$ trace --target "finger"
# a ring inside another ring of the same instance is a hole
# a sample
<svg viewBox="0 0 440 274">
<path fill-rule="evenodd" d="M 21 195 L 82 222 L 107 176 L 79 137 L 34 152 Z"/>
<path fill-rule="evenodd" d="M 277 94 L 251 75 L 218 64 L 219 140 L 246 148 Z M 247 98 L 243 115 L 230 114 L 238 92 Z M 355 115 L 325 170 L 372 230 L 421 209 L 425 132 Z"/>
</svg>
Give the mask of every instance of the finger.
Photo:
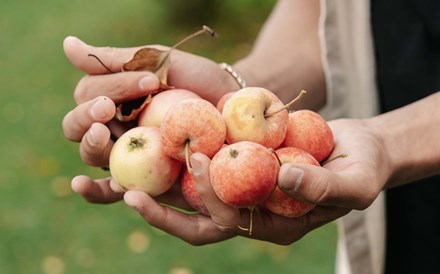
<svg viewBox="0 0 440 274">
<path fill-rule="evenodd" d="M 190 162 L 193 170 L 193 175 L 197 190 L 210 214 L 213 221 L 218 228 L 225 233 L 232 234 L 248 235 L 249 233 L 239 228 L 241 227 L 246 229 L 249 225 L 249 214 L 246 214 L 246 211 L 243 212 L 244 218 L 239 209 L 227 205 L 219 199 L 212 187 L 209 176 L 209 171 L 210 159 L 205 155 L 198 153 L 193 153 L 190 158 Z"/>
<path fill-rule="evenodd" d="M 321 226 L 333 221 L 348 214 L 352 210 L 347 208 L 328 206 L 317 206 L 311 211 L 307 215 L 301 216 L 306 220 L 303 220 L 304 224 L 304 228 L 306 229 L 306 233 Z"/>
<path fill-rule="evenodd" d="M 76 37 L 70 36 L 65 38 L 63 43 L 64 51 L 67 57 L 71 62 L 74 65 L 87 74 L 105 74 L 109 73 L 106 67 L 108 67 L 111 72 L 121 72 L 123 64 L 131 59 L 135 52 L 142 47 L 128 48 L 100 47 L 91 46 L 85 43 Z M 90 53 L 98 57 L 103 64 L 93 57 L 89 56 Z"/>
<path fill-rule="evenodd" d="M 73 110 L 68 113 L 64 118 L 62 122 L 62 126 L 64 134 L 67 138 L 73 141 L 80 141 L 83 137 L 92 124 L 97 122 L 101 123 L 105 123 L 111 120 L 114 116 L 116 112 L 115 106 L 113 102 L 108 97 L 100 96 L 93 100 L 79 105 Z"/>
<path fill-rule="evenodd" d="M 194 211 L 194 210 L 186 201 L 183 197 L 182 195 L 181 188 L 179 183 L 175 183 L 169 190 L 164 193 L 160 195 L 155 197 L 155 199 L 159 202 L 163 204 L 172 206 L 185 210 L 190 211 Z"/>
<path fill-rule="evenodd" d="M 110 188 L 116 193 L 123 193 L 125 192 L 116 181 L 112 178 L 111 177 L 109 184 Z"/>
<path fill-rule="evenodd" d="M 109 186 L 109 178 L 94 180 L 84 175 L 80 175 L 72 179 L 71 186 L 74 192 L 78 193 L 86 200 L 92 203 L 98 203 L 105 204 L 112 203 L 118 201 L 122 199 L 123 195 L 122 193 L 117 193 L 113 192 Z"/>
<path fill-rule="evenodd" d="M 74 92 L 74 97 L 77 104 L 80 104 L 86 101 L 92 100 L 93 98 L 104 95 L 112 99 L 115 103 L 119 103 L 123 101 L 127 101 L 147 96 L 149 94 L 156 94 L 160 86 L 160 83 L 157 77 L 154 73 L 143 71 L 138 72 L 125 72 L 103 75 L 87 75 L 82 78 L 77 85 Z"/>
<path fill-rule="evenodd" d="M 111 134 L 109 129 L 105 125 L 98 123 L 94 123 L 86 133 L 83 138 L 80 144 L 80 155 L 83 161 L 87 164 L 93 166 L 104 167 L 108 166 L 110 153 L 113 146 L 113 141 L 111 141 L 110 136 Z"/>
<path fill-rule="evenodd" d="M 179 238 L 194 245 L 200 245 L 222 241 L 230 238 L 231 236 L 219 230 L 214 224 L 209 217 L 200 214 L 188 215 L 182 212 L 177 211 L 171 208 L 161 205 L 146 193 L 137 191 L 128 191 L 124 196 L 125 202 L 131 207 L 138 211 L 149 224 Z"/>
<path fill-rule="evenodd" d="M 365 173 L 361 168 L 354 165 L 347 169 L 337 172 L 333 172 L 325 168 L 309 165 L 300 165 L 284 164 L 280 169 L 278 183 L 279 187 L 287 194 L 295 198 L 320 205 L 336 206 L 360 210 L 364 209 L 370 205 L 378 195 L 374 190 L 376 188 L 371 186 L 375 181 L 373 177 Z"/>
</svg>

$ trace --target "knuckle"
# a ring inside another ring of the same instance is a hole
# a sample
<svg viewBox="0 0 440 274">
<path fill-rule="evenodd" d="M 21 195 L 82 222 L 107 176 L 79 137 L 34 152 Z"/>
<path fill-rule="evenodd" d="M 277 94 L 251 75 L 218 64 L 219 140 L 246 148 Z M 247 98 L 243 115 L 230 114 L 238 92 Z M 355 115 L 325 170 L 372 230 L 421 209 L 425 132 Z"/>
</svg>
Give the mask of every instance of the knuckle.
<svg viewBox="0 0 440 274">
<path fill-rule="evenodd" d="M 228 221 L 229 222 L 221 221 L 222 222 L 214 220 L 214 223 L 218 229 L 222 232 L 226 234 L 234 235 L 237 234 L 237 230 L 239 226 L 238 222 Z"/>
<path fill-rule="evenodd" d="M 324 183 L 326 184 L 320 184 L 319 187 L 320 185 L 319 189 L 316 190 L 316 197 L 313 202 L 317 204 L 322 204 L 327 202 L 333 198 L 333 192 L 334 192 L 330 184 L 328 183 Z M 338 185 L 336 184 L 335 184 L 336 186 Z"/>
</svg>

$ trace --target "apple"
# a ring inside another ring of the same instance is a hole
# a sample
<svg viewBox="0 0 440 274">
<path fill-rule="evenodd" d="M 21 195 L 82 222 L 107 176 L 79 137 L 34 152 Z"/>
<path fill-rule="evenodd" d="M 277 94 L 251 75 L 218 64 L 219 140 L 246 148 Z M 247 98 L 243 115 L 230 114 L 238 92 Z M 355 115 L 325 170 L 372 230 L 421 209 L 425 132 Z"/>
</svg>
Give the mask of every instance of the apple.
<svg viewBox="0 0 440 274">
<path fill-rule="evenodd" d="M 288 112 L 279 98 L 270 91 L 263 88 L 255 87 L 248 87 L 235 92 L 224 105 L 222 115 L 225 121 L 227 129 L 226 141 L 231 144 L 241 141 L 250 141 L 258 143 L 266 147 L 276 149 L 283 141 L 285 137 L 287 129 Z"/>
<path fill-rule="evenodd" d="M 281 189 L 277 186 L 267 200 L 263 203 L 263 207 L 276 214 L 283 216 L 292 218 L 297 217 L 304 215 L 314 208 L 315 205 L 304 201 L 300 201 L 292 198 L 280 190 Z M 301 149 L 290 147 L 284 147 L 276 150 L 276 154 L 282 164 L 286 163 L 303 164 L 308 164 L 313 165 L 320 166 L 319 162 L 310 154 L 305 151 Z"/>
<path fill-rule="evenodd" d="M 201 213 L 208 216 L 210 215 L 208 210 L 205 205 L 202 199 L 196 188 L 196 186 L 193 175 L 187 170 L 189 169 L 183 169 L 182 173 L 181 184 L 181 191 L 182 195 L 185 200 L 192 208 Z"/>
<path fill-rule="evenodd" d="M 138 120 L 138 126 L 151 126 L 160 127 L 160 125 L 164 116 L 169 109 L 179 102 L 185 99 L 196 98 L 200 98 L 200 96 L 193 92 L 188 90 L 182 89 L 172 89 L 163 91 L 153 96 L 150 103 L 145 107 L 139 115 Z"/>
<path fill-rule="evenodd" d="M 216 105 L 216 108 L 220 111 L 218 112 L 222 113 L 224 106 L 224 105 L 235 93 L 235 91 L 231 92 L 229 92 L 223 95 L 219 100 Z"/>
<path fill-rule="evenodd" d="M 160 128 L 151 127 L 135 127 L 124 133 L 115 143 L 111 151 L 109 161 L 109 167 L 111 175 L 116 182 L 124 191 L 131 190 L 136 190 L 143 191 L 152 196 L 157 196 L 167 191 L 176 181 L 180 173 L 182 163 L 170 157 L 162 151 Z"/>
<path fill-rule="evenodd" d="M 199 152 L 205 154 L 210 158 L 225 144 L 226 128 L 225 123 L 220 113 L 212 103 L 200 98 L 194 98 L 181 101 L 172 107 L 164 116 L 160 127 L 162 135 L 162 149 L 168 155 L 180 161 L 188 163 L 188 159 L 189 155 L 195 152 Z"/>
<path fill-rule="evenodd" d="M 284 147 L 294 147 L 302 149 L 310 153 L 319 162 L 325 160 L 331 153 L 335 145 L 332 132 L 328 124 L 324 118 L 316 112 L 309 110 L 300 110 L 289 113 L 287 132 L 284 140 L 281 146 Z"/>
<path fill-rule="evenodd" d="M 252 209 L 266 200 L 275 188 L 278 174 L 280 166 L 276 157 L 269 149 L 257 143 L 246 141 L 242 141 L 224 147 L 213 156 L 210 166 L 210 179 L 213 189 L 220 200 L 229 205 L 238 208 L 247 208 Z"/>
</svg>

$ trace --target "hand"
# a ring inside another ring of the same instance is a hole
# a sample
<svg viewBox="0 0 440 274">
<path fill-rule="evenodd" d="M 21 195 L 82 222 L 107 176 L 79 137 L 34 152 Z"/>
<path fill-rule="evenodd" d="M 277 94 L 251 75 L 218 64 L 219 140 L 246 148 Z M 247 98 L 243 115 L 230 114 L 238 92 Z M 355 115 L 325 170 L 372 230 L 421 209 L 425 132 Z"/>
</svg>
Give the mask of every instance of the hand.
<svg viewBox="0 0 440 274">
<path fill-rule="evenodd" d="M 119 201 L 124 197 L 124 193 L 114 180 L 113 181 L 110 177 L 101 179 L 94 180 L 84 175 L 80 175 L 73 178 L 71 184 L 73 190 L 81 195 L 86 200 L 91 203 L 102 204 L 107 204 Z M 156 197 L 155 200 L 159 203 L 188 211 L 193 210 L 184 199 L 181 193 L 180 184 L 176 183 L 166 192 Z"/>
<path fill-rule="evenodd" d="M 78 106 L 64 117 L 63 128 L 65 136 L 72 141 L 81 141 L 80 154 L 83 160 L 88 164 L 94 166 L 106 166 L 108 161 L 108 155 L 112 145 L 110 139 L 111 133 L 117 137 L 134 124 L 122 124 L 112 119 L 115 114 L 115 103 L 142 97 L 157 91 L 159 87 L 159 81 L 153 73 L 147 72 L 121 72 L 123 63 L 129 60 L 139 48 L 130 48 L 122 49 L 105 47 L 101 48 L 90 46 L 73 37 L 67 37 L 64 42 L 64 49 L 67 56 L 72 63 L 86 74 L 79 82 L 75 88 L 74 97 Z M 179 88 L 188 89 L 197 93 L 202 97 L 214 103 L 225 93 L 239 87 L 233 78 L 225 72 L 219 69 L 216 63 L 205 58 L 176 50 L 171 54 L 171 64 L 168 75 L 169 84 Z M 96 60 L 87 55 L 91 53 L 95 55 L 114 73 L 109 74 L 106 68 Z M 155 47 L 164 49 L 167 47 L 157 46 Z"/>
<path fill-rule="evenodd" d="M 77 38 L 73 37 L 67 37 L 64 42 L 64 50 L 66 55 L 73 65 L 83 71 L 86 75 L 78 84 L 75 90 L 75 99 L 78 104 L 95 98 L 104 95 L 109 97 L 115 102 L 138 98 L 146 95 L 158 89 L 158 82 L 148 79 L 143 79 L 144 76 L 154 76 L 147 72 L 121 72 L 123 64 L 131 59 L 134 54 L 142 47 L 126 48 L 95 47 L 86 44 Z M 168 73 L 168 84 L 177 88 L 188 89 L 198 94 L 203 98 L 214 103 L 224 94 L 230 91 L 237 90 L 240 88 L 233 78 L 226 72 L 220 69 L 216 63 L 206 58 L 178 50 L 173 50 L 171 54 L 171 63 Z M 106 68 L 96 60 L 87 54 L 95 54 L 113 73 L 110 75 Z M 159 45 L 154 45 L 153 47 L 162 50 L 167 50 L 170 48 Z"/>
<path fill-rule="evenodd" d="M 145 96 L 158 90 L 160 82 L 152 72 L 121 72 L 123 63 L 129 60 L 139 48 L 130 48 L 122 49 L 105 47 L 101 48 L 91 46 L 86 44 L 74 37 L 67 37 L 64 42 L 64 51 L 69 60 L 78 68 L 86 74 L 79 82 L 75 88 L 74 97 L 78 106 L 64 116 L 62 125 L 65 137 L 73 141 L 80 142 L 80 154 L 82 159 L 87 165 L 104 167 L 108 165 L 109 154 L 113 145 L 112 139 L 116 138 L 135 125 L 128 123 L 121 123 L 113 119 L 115 112 L 115 104 L 121 102 Z M 171 57 L 171 64 L 168 75 L 168 83 L 176 87 L 188 89 L 198 93 L 206 99 L 216 102 L 223 93 L 239 88 L 231 77 L 218 68 L 217 64 L 205 58 L 175 50 L 174 50 Z M 72 187 L 90 201 L 102 203 L 115 201 L 122 198 L 120 194 L 110 194 L 109 179 L 102 179 L 94 182 L 89 177 L 80 176 L 72 181 Z M 109 74 L 106 68 L 96 60 L 87 55 L 94 54 L 114 73 Z M 163 46 L 154 46 L 161 49 L 167 49 Z"/>
<path fill-rule="evenodd" d="M 364 209 L 370 205 L 384 186 L 390 174 L 387 155 L 383 154 L 384 148 L 372 129 L 368 128 L 361 120 L 338 120 L 330 123 L 335 136 L 336 147 L 329 159 L 346 152 L 349 156 L 331 161 L 321 167 L 306 165 L 284 164 L 280 170 L 278 184 L 283 191 L 292 197 L 311 202 L 317 205 L 314 209 L 304 216 L 297 218 L 285 218 L 264 210 L 254 212 L 252 235 L 242 229 L 248 227 L 250 223 L 250 210 L 233 208 L 221 202 L 213 191 L 209 179 L 209 158 L 201 154 L 196 153 L 191 156 L 191 164 L 193 168 L 197 189 L 210 213 L 210 217 L 199 214 L 193 215 L 187 215 L 183 213 L 161 205 L 145 193 L 133 191 L 127 192 L 124 197 L 126 203 L 136 210 L 152 225 L 195 245 L 207 244 L 225 240 L 238 235 L 262 240 L 280 244 L 289 244 L 296 241 L 312 230 L 345 215 L 352 209 Z"/>
</svg>

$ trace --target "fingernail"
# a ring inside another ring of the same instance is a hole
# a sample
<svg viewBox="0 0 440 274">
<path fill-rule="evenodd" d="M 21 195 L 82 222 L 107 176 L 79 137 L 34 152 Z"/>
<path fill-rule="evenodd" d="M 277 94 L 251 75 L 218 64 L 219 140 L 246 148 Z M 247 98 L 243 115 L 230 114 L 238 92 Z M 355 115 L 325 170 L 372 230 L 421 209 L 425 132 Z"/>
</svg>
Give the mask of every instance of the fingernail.
<svg viewBox="0 0 440 274">
<path fill-rule="evenodd" d="M 190 162 L 192 170 L 194 176 L 197 176 L 201 174 L 202 169 L 202 165 L 200 160 L 196 158 L 199 157 L 195 154 L 192 154 L 190 158 Z"/>
<path fill-rule="evenodd" d="M 86 137 L 87 141 L 92 147 L 96 147 L 97 146 L 96 135 L 96 130 L 93 124 L 87 133 Z"/>
<path fill-rule="evenodd" d="M 157 80 L 155 79 L 150 75 L 147 75 L 145 76 L 139 80 L 138 85 L 139 83 L 139 89 L 142 91 L 149 91 L 153 90 L 157 88 Z"/>
<path fill-rule="evenodd" d="M 106 111 L 105 104 L 106 98 L 98 98 L 96 102 L 93 105 L 91 109 L 91 114 L 94 119 L 98 120 L 102 120 L 107 118 L 108 114 Z"/>
<path fill-rule="evenodd" d="M 300 169 L 289 165 L 285 167 L 281 167 L 286 169 L 284 172 L 284 178 L 282 187 L 284 191 L 292 193 L 296 193 L 301 185 L 304 174 L 303 170 Z"/>
</svg>

